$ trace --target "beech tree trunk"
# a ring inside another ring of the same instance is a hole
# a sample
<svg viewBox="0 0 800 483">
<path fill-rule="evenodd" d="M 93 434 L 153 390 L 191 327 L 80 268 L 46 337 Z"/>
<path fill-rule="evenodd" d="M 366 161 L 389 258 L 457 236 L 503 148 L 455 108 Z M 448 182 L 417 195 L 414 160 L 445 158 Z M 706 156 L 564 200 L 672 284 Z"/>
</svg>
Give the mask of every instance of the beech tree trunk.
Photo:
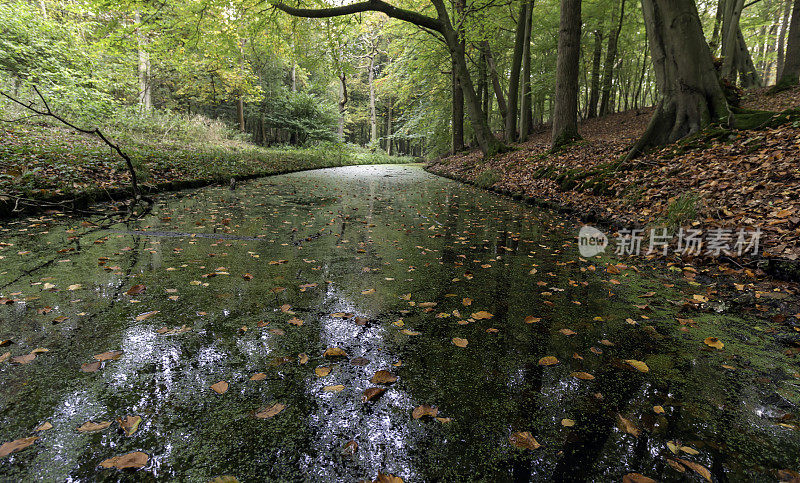
<svg viewBox="0 0 800 483">
<path fill-rule="evenodd" d="M 800 0 L 794 0 L 794 4 L 788 34 L 788 38 L 784 63 L 783 68 L 779 75 L 778 81 L 775 85 L 781 88 L 797 85 L 800 75 Z"/>
<path fill-rule="evenodd" d="M 455 62 L 451 62 L 452 70 L 452 118 L 451 122 L 452 136 L 452 152 L 455 153 L 464 150 L 464 99 L 463 92 L 456 70 Z"/>
<path fill-rule="evenodd" d="M 643 13 L 657 85 L 661 99 L 647 129 L 626 157 L 630 160 L 648 148 L 673 142 L 698 131 L 713 121 L 728 125 L 733 123 L 733 117 L 717 77 L 710 50 L 705 40 L 694 0 L 642 0 Z"/>
<path fill-rule="evenodd" d="M 145 51 L 146 40 L 144 36 L 137 27 L 137 32 L 138 68 L 139 98 L 140 112 L 144 114 L 152 110 L 152 101 L 150 75 L 151 64 L 149 52 Z M 139 10 L 134 13 L 134 21 L 137 26 L 140 25 L 141 21 Z"/>
<path fill-rule="evenodd" d="M 556 77 L 555 100 L 552 128 L 551 150 L 556 150 L 562 146 L 580 138 L 577 127 L 579 79 L 580 37 L 581 27 L 581 0 L 561 0 L 561 8 Z"/>
<path fill-rule="evenodd" d="M 530 51 L 532 12 L 534 3 L 531 0 L 527 9 L 527 15 L 525 19 L 525 27 L 523 43 L 523 60 L 521 78 L 521 85 L 522 87 L 520 107 L 520 127 L 518 141 L 525 142 L 532 127 L 531 96 L 531 55 Z"/>
<path fill-rule="evenodd" d="M 726 0 L 724 6 L 722 28 L 722 52 L 723 62 L 720 75 L 735 85 L 738 77 L 742 86 L 746 88 L 759 85 L 760 81 L 740 28 L 740 20 L 745 0 Z"/>
<path fill-rule="evenodd" d="M 780 29 L 780 33 L 777 40 L 777 68 L 776 81 L 782 71 L 785 58 L 785 47 L 786 33 L 788 29 L 789 21 L 792 5 L 792 0 L 784 0 L 785 4 Z"/>
<path fill-rule="evenodd" d="M 378 133 L 377 122 L 376 105 L 374 81 L 374 71 L 375 53 L 373 52 L 369 56 L 368 73 L 369 94 L 370 116 L 370 144 L 378 143 Z"/>
<path fill-rule="evenodd" d="M 392 155 L 392 106 L 393 102 L 390 96 L 388 103 L 387 121 L 386 144 L 386 149 L 387 155 Z"/>
<path fill-rule="evenodd" d="M 346 79 L 346 75 L 342 73 L 338 76 L 340 83 L 339 97 L 338 108 L 339 112 L 338 133 L 338 138 L 340 142 L 344 142 L 345 140 L 344 132 L 345 124 L 346 105 L 348 101 L 348 97 Z"/>
<path fill-rule="evenodd" d="M 505 120 L 507 115 L 507 106 L 504 94 L 498 76 L 495 62 L 490 49 L 488 41 L 484 41 L 487 62 L 493 87 L 502 119 Z"/>
<path fill-rule="evenodd" d="M 614 73 L 614 64 L 616 61 L 618 41 L 624 18 L 625 0 L 620 0 L 620 4 L 619 17 L 612 16 L 612 26 L 610 31 L 606 58 L 604 66 L 602 95 L 600 103 L 599 113 L 600 117 L 609 114 L 613 109 L 613 102 L 611 108 L 609 106 L 611 99 L 612 86 Z M 614 20 L 617 21 L 615 26 Z"/>
<path fill-rule="evenodd" d="M 525 26 L 525 21 L 530 3 L 526 1 L 521 4 L 516 31 L 514 49 L 512 56 L 511 70 L 509 80 L 509 84 L 506 116 L 505 123 L 505 137 L 507 142 L 513 142 L 517 136 L 517 125 L 518 105 L 520 76 L 524 50 Z"/>
<path fill-rule="evenodd" d="M 594 31 L 594 36 L 595 38 L 592 65 L 592 73 L 590 85 L 590 96 L 588 104 L 587 118 L 596 118 L 599 99 L 600 76 L 600 72 L 602 52 L 602 33 L 599 29 Z"/>
</svg>

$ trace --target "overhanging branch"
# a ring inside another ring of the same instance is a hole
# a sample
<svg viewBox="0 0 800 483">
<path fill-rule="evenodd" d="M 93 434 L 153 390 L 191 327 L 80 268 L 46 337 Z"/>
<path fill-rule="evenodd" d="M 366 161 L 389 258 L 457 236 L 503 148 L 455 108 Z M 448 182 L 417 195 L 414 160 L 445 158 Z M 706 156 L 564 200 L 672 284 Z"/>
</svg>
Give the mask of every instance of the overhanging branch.
<svg viewBox="0 0 800 483">
<path fill-rule="evenodd" d="M 398 8 L 382 0 L 369 0 L 342 6 L 319 9 L 299 8 L 286 5 L 280 2 L 271 2 L 274 7 L 290 15 L 298 17 L 315 18 L 326 18 L 335 17 L 370 11 L 375 11 L 384 13 L 389 17 L 408 22 L 426 29 L 438 32 L 443 34 L 443 23 L 438 19 L 434 18 L 412 11 Z"/>
</svg>

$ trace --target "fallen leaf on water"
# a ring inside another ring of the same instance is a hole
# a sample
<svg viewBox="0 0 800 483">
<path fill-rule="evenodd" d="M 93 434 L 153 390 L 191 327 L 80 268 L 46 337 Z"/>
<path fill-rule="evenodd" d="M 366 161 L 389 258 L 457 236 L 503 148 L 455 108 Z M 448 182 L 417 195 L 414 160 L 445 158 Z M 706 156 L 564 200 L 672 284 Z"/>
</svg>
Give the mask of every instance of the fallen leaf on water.
<svg viewBox="0 0 800 483">
<path fill-rule="evenodd" d="M 99 431 L 108 428 L 112 423 L 109 421 L 104 421 L 97 423 L 91 421 L 87 421 L 77 428 L 77 431 L 82 432 L 90 432 Z"/>
<path fill-rule="evenodd" d="M 712 481 L 711 474 L 709 470 L 703 466 L 697 463 L 683 459 L 678 458 L 678 461 L 684 465 L 698 473 L 708 481 Z"/>
<path fill-rule="evenodd" d="M 143 313 L 135 317 L 136 322 L 137 321 L 143 321 L 150 317 L 151 317 L 159 313 L 159 311 L 155 310 L 157 311 L 151 311 Z"/>
<path fill-rule="evenodd" d="M 121 429 L 124 431 L 126 436 L 130 436 L 134 434 L 137 430 L 143 419 L 139 416 L 133 416 L 129 415 L 122 419 L 117 419 L 118 424 L 119 424 Z"/>
<path fill-rule="evenodd" d="M 393 383 L 397 381 L 397 377 L 389 371 L 385 370 L 377 370 L 370 380 L 371 383 L 376 384 L 389 384 Z"/>
<path fill-rule="evenodd" d="M 271 418 L 278 414 L 286 408 L 286 405 L 280 403 L 276 403 L 263 409 L 255 414 L 256 418 L 263 419 Z"/>
<path fill-rule="evenodd" d="M 585 380 L 592 380 L 596 378 L 592 375 L 586 372 L 573 372 L 569 375 L 578 379 Z"/>
<path fill-rule="evenodd" d="M 287 323 L 298 326 L 302 326 L 303 324 L 303 320 L 296 317 L 293 317 L 287 321 L 289 322 Z"/>
<path fill-rule="evenodd" d="M 700 454 L 698 453 L 700 452 L 695 449 L 688 446 L 681 446 L 679 449 L 684 452 L 691 455 L 695 455 Z"/>
<path fill-rule="evenodd" d="M 319 377 L 325 377 L 330 374 L 331 370 L 331 367 L 321 366 L 315 368 L 315 374 Z"/>
<path fill-rule="evenodd" d="M 10 362 L 22 365 L 23 364 L 27 364 L 33 361 L 36 357 L 36 353 L 31 352 L 31 353 L 25 355 L 12 357 Z"/>
<path fill-rule="evenodd" d="M 343 446 L 339 453 L 345 456 L 354 456 L 358 449 L 358 444 L 355 440 L 351 440 Z"/>
<path fill-rule="evenodd" d="M 653 411 L 657 414 L 664 414 L 665 412 L 664 408 L 662 406 L 658 405 L 654 406 L 653 407 Z"/>
<path fill-rule="evenodd" d="M 559 330 L 560 333 L 566 336 L 569 336 L 577 334 L 578 333 L 570 329 L 565 328 Z"/>
<path fill-rule="evenodd" d="M 490 313 L 482 310 L 471 314 L 471 318 L 475 320 L 489 319 L 493 317 L 493 314 Z"/>
<path fill-rule="evenodd" d="M 421 334 L 421 332 L 415 331 L 408 329 L 405 329 L 401 330 L 401 334 L 402 333 L 409 336 L 416 336 Z"/>
<path fill-rule="evenodd" d="M 464 348 L 468 345 L 468 340 L 464 338 L 461 338 L 455 337 L 452 339 L 452 343 L 458 347 Z"/>
<path fill-rule="evenodd" d="M 631 366 L 639 371 L 644 372 L 649 372 L 649 367 L 644 362 L 636 360 L 625 360 L 625 362 Z"/>
<path fill-rule="evenodd" d="M 97 361 L 116 360 L 120 358 L 124 351 L 120 350 L 116 350 L 112 351 L 108 351 L 100 354 L 95 355 L 94 357 Z"/>
<path fill-rule="evenodd" d="M 367 359 L 363 357 L 357 357 L 350 360 L 350 363 L 357 366 L 365 366 L 371 362 Z"/>
<path fill-rule="evenodd" d="M 532 435 L 529 431 L 522 432 L 518 432 L 512 433 L 509 437 L 509 442 L 514 446 L 518 448 L 523 449 L 535 450 L 541 446 Z"/>
<path fill-rule="evenodd" d="M 453 420 L 452 419 L 448 417 L 449 418 L 439 417 L 435 417 L 434 419 L 443 424 L 449 423 Z"/>
<path fill-rule="evenodd" d="M 369 388 L 364 391 L 362 398 L 362 402 L 367 402 L 376 399 L 382 395 L 386 390 L 385 388 L 372 387 L 374 388 Z"/>
<path fill-rule="evenodd" d="M 228 390 L 229 386 L 229 385 L 226 381 L 222 380 L 210 386 L 212 390 L 219 394 L 223 394 L 224 393 Z"/>
<path fill-rule="evenodd" d="M 143 293 L 147 290 L 146 289 L 145 285 L 141 284 L 136 284 L 131 287 L 126 293 L 128 295 L 138 295 Z"/>
<path fill-rule="evenodd" d="M 472 299 L 470 298 L 463 298 L 462 301 L 462 303 L 464 306 L 468 306 L 472 304 Z"/>
<path fill-rule="evenodd" d="M 539 365 L 548 366 L 554 365 L 558 363 L 559 362 L 557 358 L 553 356 L 543 356 L 538 362 Z"/>
<path fill-rule="evenodd" d="M 81 365 L 81 370 L 82 372 L 91 373 L 95 372 L 100 369 L 100 368 L 102 364 L 100 361 L 93 361 L 95 362 L 85 363 Z"/>
<path fill-rule="evenodd" d="M 638 473 L 630 473 L 623 476 L 622 483 L 657 483 L 656 480 L 650 478 Z"/>
<path fill-rule="evenodd" d="M 250 381 L 260 381 L 266 379 L 266 377 L 267 377 L 265 373 L 259 372 L 260 373 L 256 373 L 249 378 Z"/>
<path fill-rule="evenodd" d="M 368 289 L 361 291 L 361 294 L 365 295 L 369 295 L 375 293 L 375 289 L 373 288 L 369 288 L 371 289 Z"/>
<path fill-rule="evenodd" d="M 524 322 L 529 324 L 534 323 L 540 322 L 543 319 L 536 317 L 530 316 L 526 316 L 528 317 L 525 317 Z"/>
<path fill-rule="evenodd" d="M 45 422 L 36 428 L 34 431 L 38 432 L 39 431 L 45 431 L 53 428 L 53 425 L 49 422 Z"/>
<path fill-rule="evenodd" d="M 69 291 L 73 291 L 78 290 L 82 288 L 82 285 L 80 284 L 72 284 L 74 285 L 69 285 L 68 288 Z"/>
<path fill-rule="evenodd" d="M 242 278 L 247 281 L 249 281 L 253 279 L 253 275 L 249 273 L 246 273 L 242 275 Z"/>
<path fill-rule="evenodd" d="M 39 437 L 28 437 L 8 442 L 6 442 L 0 445 L 0 458 L 4 457 L 10 454 L 28 447 L 34 443 Z"/>
<path fill-rule="evenodd" d="M 326 392 L 339 392 L 343 390 L 345 386 L 340 384 L 338 385 L 332 385 L 323 387 L 323 391 Z"/>
<path fill-rule="evenodd" d="M 298 356 L 299 363 L 302 365 L 306 364 L 309 360 L 309 359 L 308 355 L 304 353 L 300 353 Z"/>
<path fill-rule="evenodd" d="M 403 479 L 399 477 L 395 476 L 391 474 L 386 474 L 379 472 L 378 477 L 372 483 L 403 483 Z"/>
<path fill-rule="evenodd" d="M 575 425 L 575 420 L 565 418 L 561 420 L 561 422 L 562 426 L 567 427 L 571 427 Z"/>
<path fill-rule="evenodd" d="M 336 357 L 340 356 L 345 357 L 347 356 L 346 352 L 342 349 L 337 347 L 331 347 L 333 348 L 328 348 L 324 353 L 324 357 Z"/>
<path fill-rule="evenodd" d="M 419 419 L 425 416 L 437 417 L 439 411 L 438 408 L 432 407 L 428 405 L 420 405 L 413 410 L 412 415 L 413 419 Z"/>
<path fill-rule="evenodd" d="M 708 297 L 702 295 L 696 294 L 694 295 L 693 296 L 693 300 L 697 301 L 698 302 L 708 302 Z"/>
<path fill-rule="evenodd" d="M 4 362 L 10 358 L 11 356 L 11 352 L 6 352 L 1 355 L 0 356 L 0 363 Z"/>
<path fill-rule="evenodd" d="M 723 349 L 724 345 L 725 344 L 716 337 L 709 337 L 704 340 L 704 343 L 710 347 L 711 347 L 715 348 L 719 350 Z"/>
<path fill-rule="evenodd" d="M 150 457 L 145 453 L 137 451 L 123 455 L 117 456 L 107 459 L 100 463 L 100 466 L 104 468 L 130 469 L 138 469 L 144 467 L 147 463 Z"/>
<path fill-rule="evenodd" d="M 634 436 L 635 437 L 639 437 L 640 431 L 633 422 L 625 418 L 619 414 L 617 414 L 617 422 L 619 429 L 625 432 Z"/>
</svg>

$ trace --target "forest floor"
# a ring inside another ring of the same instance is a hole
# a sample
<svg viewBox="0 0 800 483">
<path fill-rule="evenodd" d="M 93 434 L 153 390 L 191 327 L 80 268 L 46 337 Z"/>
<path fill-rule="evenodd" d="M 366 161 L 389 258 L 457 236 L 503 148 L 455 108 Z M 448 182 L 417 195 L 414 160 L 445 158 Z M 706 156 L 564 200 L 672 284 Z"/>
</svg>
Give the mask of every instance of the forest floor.
<svg viewBox="0 0 800 483">
<path fill-rule="evenodd" d="M 615 164 L 647 127 L 652 108 L 629 111 L 583 122 L 578 130 L 584 139 L 555 154 L 548 154 L 550 134 L 546 127 L 508 153 L 486 159 L 478 152 L 466 152 L 433 161 L 427 168 L 430 172 L 538 203 L 554 204 L 582 216 L 586 221 L 599 221 L 614 228 L 640 228 L 693 226 L 707 231 L 714 228 L 761 230 L 761 257 L 797 261 L 800 255 L 800 123 L 795 122 L 764 130 L 707 132 L 690 140 L 649 153 L 632 163 Z M 764 89 L 747 91 L 741 105 L 746 108 L 779 111 L 800 106 L 800 88 L 769 96 Z"/>
<path fill-rule="evenodd" d="M 39 203 L 78 199 L 78 207 L 97 201 L 113 201 L 125 197 L 130 185 L 130 177 L 123 160 L 98 139 L 63 128 L 32 124 L 4 124 L 0 128 L 0 216 L 9 215 L 18 196 Z M 144 192 L 156 192 L 228 181 L 232 177 L 243 179 L 302 170 L 361 164 L 407 163 L 411 157 L 390 157 L 381 152 L 374 153 L 351 145 L 343 146 L 329 144 L 315 148 L 264 148 L 241 141 L 180 139 L 158 136 L 125 136 L 118 141 L 122 148 L 133 160 Z"/>
</svg>

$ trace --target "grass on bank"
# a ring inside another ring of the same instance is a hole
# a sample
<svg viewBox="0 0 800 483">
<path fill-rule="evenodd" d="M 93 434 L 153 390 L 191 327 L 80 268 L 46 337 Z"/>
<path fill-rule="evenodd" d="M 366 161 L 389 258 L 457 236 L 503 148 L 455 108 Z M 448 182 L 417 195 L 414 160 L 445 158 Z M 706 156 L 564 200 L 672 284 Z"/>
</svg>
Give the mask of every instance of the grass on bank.
<svg viewBox="0 0 800 483">
<path fill-rule="evenodd" d="M 133 159 L 140 181 L 146 188 L 163 189 L 191 182 L 212 182 L 226 181 L 232 177 L 254 177 L 307 169 L 362 164 L 406 163 L 413 161 L 410 157 L 388 156 L 384 153 L 349 144 L 321 143 L 306 147 L 261 147 L 247 142 L 246 136 L 232 129 L 221 121 L 198 116 L 183 116 L 165 112 L 155 112 L 143 118 L 130 111 L 121 111 L 97 125 Z M 102 198 L 106 191 L 128 187 L 129 175 L 122 160 L 99 140 L 57 125 L 52 121 L 38 119 L 33 123 L 0 123 L 0 195 L 11 195 L 34 199 L 64 199 L 79 196 Z M 11 117 L 14 113 L 4 113 L 3 118 Z"/>
</svg>

